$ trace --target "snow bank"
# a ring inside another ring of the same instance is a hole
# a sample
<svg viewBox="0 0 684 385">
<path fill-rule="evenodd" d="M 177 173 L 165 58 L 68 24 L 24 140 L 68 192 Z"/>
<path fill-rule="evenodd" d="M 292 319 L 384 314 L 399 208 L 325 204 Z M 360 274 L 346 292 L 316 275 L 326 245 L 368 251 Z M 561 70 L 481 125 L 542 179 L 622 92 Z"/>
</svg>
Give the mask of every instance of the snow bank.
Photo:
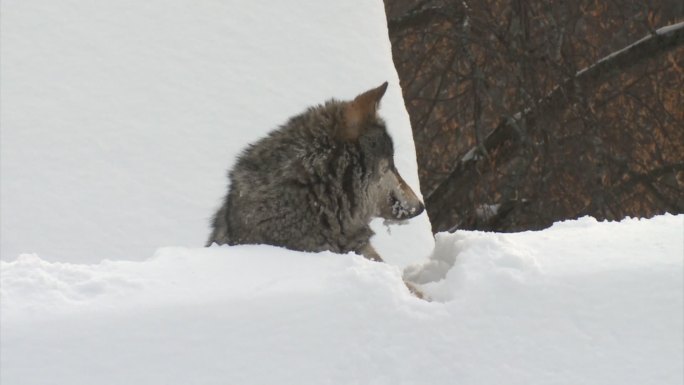
<svg viewBox="0 0 684 385">
<path fill-rule="evenodd" d="M 243 147 L 306 107 L 332 97 L 347 98 L 387 80 L 390 84 L 381 109 L 395 141 L 397 167 L 415 191 L 419 190 L 411 132 L 392 59 L 381 0 L 250 1 L 124 0 L 113 2 L 30 0 L 2 1 L 1 45 L 0 184 L 0 384 L 5 385 L 58 384 L 476 384 L 682 384 L 683 376 L 682 272 L 684 215 L 603 224 L 587 218 L 558 224 L 542 232 L 514 234 L 463 232 L 439 235 L 433 257 L 423 263 L 433 244 L 426 215 L 386 231 L 378 220 L 375 246 L 389 263 L 374 263 L 355 255 L 299 253 L 267 246 L 192 248 L 206 241 L 209 219 L 225 191 L 225 172 Z M 421 301 L 408 293 L 401 276 L 420 283 L 433 302 Z M 159 249 L 151 259 L 143 260 L 160 245 L 187 246 Z"/>
<path fill-rule="evenodd" d="M 390 84 L 380 110 L 395 141 L 397 167 L 414 190 L 419 192 L 414 146 L 396 70 L 393 65 L 382 0 L 195 1 L 135 0 L 100 1 L 7 0 L 2 2 L 0 82 L 1 116 L 0 254 L 5 261 L 24 253 L 37 253 L 47 261 L 95 263 L 105 258 L 144 260 L 158 247 L 167 245 L 193 247 L 204 245 L 209 234 L 209 221 L 226 192 L 226 172 L 241 149 L 307 108 L 331 98 L 348 99 L 387 80 Z M 426 213 L 407 226 L 393 228 L 391 236 L 382 230 L 376 243 L 378 251 L 397 256 L 392 262 L 402 266 L 426 258 L 433 245 Z"/>
<path fill-rule="evenodd" d="M 435 253 L 426 264 L 409 268 L 404 275 L 418 281 L 435 302 L 425 302 L 411 296 L 402 283 L 402 272 L 396 267 L 350 255 L 300 253 L 267 246 L 160 249 L 152 259 L 137 262 L 107 261 L 92 265 L 47 262 L 34 255 L 25 255 L 13 262 L 2 262 L 0 382 L 4 385 L 57 384 L 493 384 L 681 384 L 684 379 L 682 304 L 683 300 L 684 216 L 667 215 L 647 220 L 626 220 L 620 223 L 598 223 L 590 218 L 560 223 L 545 231 L 510 234 L 464 232 L 438 235 Z"/>
</svg>

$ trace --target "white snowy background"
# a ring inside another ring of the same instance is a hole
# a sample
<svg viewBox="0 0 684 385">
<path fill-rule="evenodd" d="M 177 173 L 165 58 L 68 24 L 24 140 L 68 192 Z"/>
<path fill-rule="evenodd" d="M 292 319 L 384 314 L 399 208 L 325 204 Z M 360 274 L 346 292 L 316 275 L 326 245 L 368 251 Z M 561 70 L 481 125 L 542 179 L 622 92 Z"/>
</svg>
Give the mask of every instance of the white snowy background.
<svg viewBox="0 0 684 385">
<path fill-rule="evenodd" d="M 0 31 L 0 379 L 1 385 L 60 384 L 515 384 L 684 384 L 684 339 L 683 302 L 684 216 L 666 215 L 647 220 L 600 223 L 590 218 L 561 222 L 542 232 L 499 234 L 461 231 L 432 238 L 426 215 L 389 230 L 377 222 L 377 247 L 389 263 L 374 263 L 355 255 L 299 253 L 269 246 L 201 247 L 208 234 L 208 221 L 226 190 L 226 172 L 241 148 L 308 106 L 332 97 L 347 99 L 386 80 L 391 83 L 381 109 L 395 140 L 397 166 L 418 192 L 413 140 L 391 56 L 382 1 L 170 1 L 2 0 Z M 407 293 L 402 276 L 418 282 L 433 302 L 422 301 Z"/>
</svg>

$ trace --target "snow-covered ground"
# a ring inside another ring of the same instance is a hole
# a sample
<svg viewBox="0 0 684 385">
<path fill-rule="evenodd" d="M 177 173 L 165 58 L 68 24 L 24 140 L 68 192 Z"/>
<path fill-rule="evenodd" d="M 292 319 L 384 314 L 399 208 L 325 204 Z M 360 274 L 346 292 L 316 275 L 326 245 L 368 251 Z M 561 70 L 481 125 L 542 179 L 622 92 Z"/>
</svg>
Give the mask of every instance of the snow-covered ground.
<svg viewBox="0 0 684 385">
<path fill-rule="evenodd" d="M 161 249 L 147 261 L 106 261 L 92 265 L 47 262 L 29 254 L 13 262 L 2 262 L 1 383 L 5 385 L 58 384 L 486 384 L 629 384 L 680 385 L 684 379 L 683 334 L 684 216 L 667 215 L 647 220 L 626 220 L 620 223 L 598 223 L 590 218 L 560 223 L 545 231 L 510 234 L 463 232 L 438 235 L 435 253 L 427 264 L 410 268 L 411 274 L 436 301 L 426 302 L 411 296 L 403 285 L 401 270 L 388 264 L 371 262 L 355 255 L 299 253 L 266 246 Z"/>
<path fill-rule="evenodd" d="M 467 232 L 439 234 L 434 242 L 426 215 L 387 230 L 378 221 L 376 246 L 388 263 L 374 263 L 355 255 L 299 253 L 267 246 L 201 247 L 208 234 L 208 221 L 226 189 L 226 170 L 240 149 L 306 107 L 332 97 L 349 98 L 386 80 L 391 83 L 381 109 L 395 140 L 397 167 L 418 192 L 413 140 L 394 70 L 381 0 L 193 1 L 3 0 L 0 53 L 0 377 L 1 385 L 60 384 L 526 384 L 683 384 L 683 215 L 601 224 L 589 218 L 561 223 L 541 232 L 506 234 Z M 433 302 L 421 301 L 409 294 L 401 279 L 416 281 Z"/>
</svg>

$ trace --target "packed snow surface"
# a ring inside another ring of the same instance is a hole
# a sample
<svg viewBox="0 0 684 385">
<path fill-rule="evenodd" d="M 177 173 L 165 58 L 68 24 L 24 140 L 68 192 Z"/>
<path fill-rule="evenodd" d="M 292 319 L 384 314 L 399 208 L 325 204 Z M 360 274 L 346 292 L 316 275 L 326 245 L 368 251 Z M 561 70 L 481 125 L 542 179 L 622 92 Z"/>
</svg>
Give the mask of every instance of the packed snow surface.
<svg viewBox="0 0 684 385">
<path fill-rule="evenodd" d="M 35 255 L 24 255 L 12 262 L 2 262 L 0 382 L 4 385 L 59 384 L 474 384 L 568 385 L 589 384 L 680 385 L 684 379 L 683 334 L 684 216 L 666 215 L 647 220 L 630 219 L 617 223 L 599 223 L 591 217 L 559 223 L 544 231 L 506 234 L 461 231 L 438 234 L 435 252 L 426 263 L 406 269 L 405 276 L 418 282 L 432 303 L 410 296 L 398 267 L 369 261 L 355 255 L 300 253 L 267 246 L 248 246 L 200 248 L 163 248 L 146 261 L 106 261 L 91 265 L 48 262 Z"/>
</svg>

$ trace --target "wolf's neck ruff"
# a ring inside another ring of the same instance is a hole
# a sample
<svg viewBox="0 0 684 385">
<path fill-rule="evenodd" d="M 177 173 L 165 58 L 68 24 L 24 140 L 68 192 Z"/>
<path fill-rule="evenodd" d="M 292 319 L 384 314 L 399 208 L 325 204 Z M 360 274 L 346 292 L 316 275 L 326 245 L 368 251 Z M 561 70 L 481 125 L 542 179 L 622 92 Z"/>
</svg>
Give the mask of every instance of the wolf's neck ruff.
<svg viewBox="0 0 684 385">
<path fill-rule="evenodd" d="M 386 83 L 363 93 L 351 101 L 331 100 L 292 118 L 284 125 L 250 146 L 241 154 L 229 175 L 230 183 L 228 194 L 213 220 L 213 230 L 207 244 L 269 244 L 304 251 L 330 251 L 342 253 L 353 251 L 374 259 L 380 259 L 370 244 L 371 231 L 368 224 L 373 217 L 400 220 L 418 216 L 423 210 L 423 205 L 397 172 L 393 160 L 393 144 L 383 121 L 377 114 L 380 101 L 387 88 Z"/>
</svg>

